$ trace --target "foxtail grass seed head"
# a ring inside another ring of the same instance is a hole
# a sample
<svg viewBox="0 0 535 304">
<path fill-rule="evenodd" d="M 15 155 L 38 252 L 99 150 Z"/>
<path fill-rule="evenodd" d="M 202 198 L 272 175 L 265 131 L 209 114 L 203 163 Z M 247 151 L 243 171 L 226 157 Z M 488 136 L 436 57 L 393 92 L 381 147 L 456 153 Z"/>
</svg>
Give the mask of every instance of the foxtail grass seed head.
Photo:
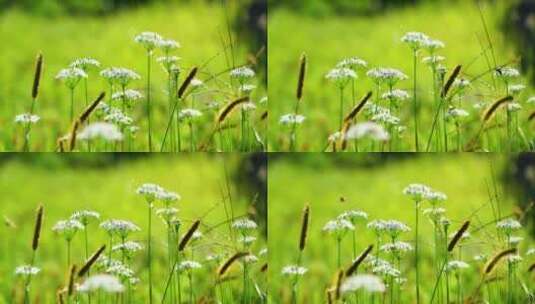
<svg viewBox="0 0 535 304">
<path fill-rule="evenodd" d="M 301 55 L 298 81 L 297 88 L 297 92 L 296 94 L 298 102 L 302 99 L 303 95 L 304 83 L 307 65 L 307 58 L 305 54 Z"/>
<path fill-rule="evenodd" d="M 72 265 L 70 271 L 69 279 L 68 284 L 67 292 L 68 296 L 72 296 L 74 294 L 75 290 L 76 268 L 77 270 L 76 265 Z"/>
<path fill-rule="evenodd" d="M 492 271 L 496 266 L 500 260 L 507 256 L 512 255 L 517 253 L 517 249 L 515 248 L 511 248 L 499 252 L 492 257 L 487 263 L 484 268 L 484 274 L 488 274 L 492 272 Z"/>
<path fill-rule="evenodd" d="M 487 108 L 483 114 L 483 122 L 486 122 L 490 120 L 493 116 L 496 111 L 502 106 L 512 101 L 514 97 L 510 96 L 506 96 L 506 97 L 499 99 L 493 103 Z"/>
<path fill-rule="evenodd" d="M 106 95 L 105 92 L 101 92 L 95 101 L 88 106 L 80 116 L 79 119 L 80 123 L 85 123 L 93 112 L 98 106 L 100 102 L 104 99 L 105 95 Z"/>
<path fill-rule="evenodd" d="M 186 90 L 192 83 L 198 71 L 198 67 L 194 67 L 189 73 L 180 87 L 177 93 L 177 95 L 179 99 L 183 98 L 184 94 Z"/>
<path fill-rule="evenodd" d="M 110 294 L 122 293 L 125 289 L 125 288 L 118 278 L 114 276 L 105 274 L 98 274 L 90 277 L 83 282 L 78 288 L 78 292 L 85 293 L 90 293 L 98 291 L 101 291 L 105 293 Z"/>
<path fill-rule="evenodd" d="M 441 95 L 442 98 L 446 97 L 446 96 L 448 93 L 454 82 L 458 76 L 461 70 L 461 65 L 457 65 L 448 79 L 442 90 Z"/>
<path fill-rule="evenodd" d="M 235 100 L 226 105 L 226 106 L 222 108 L 218 115 L 217 114 L 216 122 L 220 124 L 224 122 L 225 120 L 230 114 L 234 108 L 241 104 L 250 101 L 249 97 L 246 96 Z"/>
<path fill-rule="evenodd" d="M 192 238 L 194 233 L 195 233 L 198 228 L 200 224 L 200 220 L 196 220 L 188 230 L 180 242 L 178 248 L 179 251 L 183 251 L 188 243 Z"/>
<path fill-rule="evenodd" d="M 224 275 L 229 269 L 232 265 L 234 263 L 239 259 L 244 257 L 248 255 L 250 253 L 246 252 L 237 252 L 229 258 L 219 267 L 217 272 L 220 277 Z"/>
<path fill-rule="evenodd" d="M 44 213 L 44 209 L 43 205 L 40 205 L 37 210 L 36 218 L 35 222 L 34 231 L 32 242 L 32 251 L 36 251 L 39 245 L 39 243 L 41 232 L 43 221 Z"/>
<path fill-rule="evenodd" d="M 373 249 L 373 245 L 369 245 L 353 262 L 350 267 L 346 270 L 345 277 L 349 277 L 358 270 L 359 267 L 370 254 L 371 253 Z"/>
<path fill-rule="evenodd" d="M 85 263 L 80 269 L 78 273 L 78 277 L 82 277 L 87 273 L 88 273 L 91 268 L 97 261 L 105 250 L 107 245 L 103 245 L 92 255 L 89 258 Z"/>
<path fill-rule="evenodd" d="M 305 248 L 307 240 L 309 222 L 310 218 L 310 206 L 306 205 L 303 210 L 302 220 L 301 225 L 301 230 L 299 244 L 299 248 L 302 252 Z"/>
<path fill-rule="evenodd" d="M 364 108 L 366 104 L 372 95 L 372 93 L 371 91 L 367 93 L 362 99 L 348 114 L 344 119 L 345 124 L 346 123 L 354 119 Z"/>
<path fill-rule="evenodd" d="M 35 67 L 34 78 L 32 89 L 32 98 L 35 99 L 37 98 L 39 89 L 41 76 L 43 67 L 43 57 L 41 53 L 37 56 Z"/>
<path fill-rule="evenodd" d="M 366 274 L 359 275 L 355 275 L 347 278 L 341 286 L 341 290 L 342 294 L 352 293 L 358 291 L 363 290 L 372 293 L 383 293 L 386 289 L 386 288 L 380 277 L 374 275 Z"/>
<path fill-rule="evenodd" d="M 468 229 L 470 225 L 470 221 L 466 221 L 461 227 L 455 234 L 450 242 L 448 246 L 448 252 L 451 252 L 455 247 L 457 243 L 461 240 Z"/>
</svg>

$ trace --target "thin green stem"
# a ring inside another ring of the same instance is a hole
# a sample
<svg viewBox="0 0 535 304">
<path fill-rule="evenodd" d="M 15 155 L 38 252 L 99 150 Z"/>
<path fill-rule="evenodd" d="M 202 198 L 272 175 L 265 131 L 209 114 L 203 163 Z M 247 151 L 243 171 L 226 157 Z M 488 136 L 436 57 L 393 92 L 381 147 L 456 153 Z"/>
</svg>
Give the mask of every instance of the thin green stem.
<svg viewBox="0 0 535 304">
<path fill-rule="evenodd" d="M 152 215 L 152 202 L 148 202 L 148 243 L 147 247 L 148 251 L 148 272 L 149 279 L 148 277 L 149 289 L 149 303 L 152 303 L 153 299 L 153 295 L 152 276 L 152 258 L 151 237 Z"/>
<path fill-rule="evenodd" d="M 416 89 L 417 83 L 417 50 L 414 50 L 413 59 L 413 106 L 414 128 L 414 134 L 415 146 L 416 152 L 419 152 L 418 128 L 418 123 L 419 117 L 418 119 L 419 112 L 418 114 L 417 93 L 417 87 Z"/>
<path fill-rule="evenodd" d="M 152 134 L 151 101 L 151 65 L 152 51 L 148 51 L 147 56 L 147 108 L 148 130 L 148 142 L 149 152 L 152 152 Z M 152 304 L 152 293 L 151 295 L 151 299 L 150 300 Z"/>
<path fill-rule="evenodd" d="M 415 257 L 416 279 L 416 299 L 417 304 L 421 303 L 420 302 L 420 289 L 419 270 L 419 241 L 418 237 L 419 237 L 418 230 L 419 232 L 419 201 L 416 201 L 415 212 Z"/>
</svg>

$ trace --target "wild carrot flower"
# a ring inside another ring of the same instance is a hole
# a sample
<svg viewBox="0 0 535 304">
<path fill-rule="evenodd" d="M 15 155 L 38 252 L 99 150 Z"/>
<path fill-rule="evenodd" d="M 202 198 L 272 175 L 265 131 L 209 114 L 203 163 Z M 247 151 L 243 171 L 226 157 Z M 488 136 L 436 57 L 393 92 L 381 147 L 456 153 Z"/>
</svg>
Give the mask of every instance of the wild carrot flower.
<svg viewBox="0 0 535 304">
<path fill-rule="evenodd" d="M 116 235 L 123 239 L 127 237 L 130 233 L 142 230 L 136 225 L 131 222 L 123 220 L 108 220 L 101 223 L 100 226 L 103 229 L 110 235 Z"/>
<path fill-rule="evenodd" d="M 454 122 L 458 122 L 469 116 L 469 113 L 465 110 L 458 108 L 449 108 L 446 114 L 446 119 L 456 121 Z"/>
<path fill-rule="evenodd" d="M 137 242 L 133 241 L 126 241 L 126 242 L 118 244 L 113 246 L 112 251 L 120 251 L 126 253 L 128 257 L 132 254 L 137 252 L 143 250 L 144 246 L 141 244 Z"/>
<path fill-rule="evenodd" d="M 279 122 L 281 125 L 285 125 L 302 124 L 306 118 L 302 115 L 290 114 L 285 114 L 280 117 Z"/>
<path fill-rule="evenodd" d="M 394 90 L 387 92 L 381 95 L 381 98 L 387 100 L 392 100 L 396 102 L 403 101 L 409 98 L 410 96 L 406 91 L 398 89 L 394 89 Z"/>
<path fill-rule="evenodd" d="M 363 123 L 358 123 L 349 128 L 349 129 L 346 133 L 345 138 L 348 140 L 354 139 L 369 138 L 376 141 L 389 141 L 390 136 L 386 130 L 380 125 L 376 123 L 372 122 L 361 122 Z"/>
<path fill-rule="evenodd" d="M 343 88 L 348 84 L 350 80 L 358 78 L 357 77 L 357 75 L 352 69 L 348 68 L 335 68 L 331 70 L 330 70 L 325 77 L 329 80 L 333 82 L 338 86 L 341 88 Z"/>
<path fill-rule="evenodd" d="M 143 94 L 140 92 L 136 90 L 130 89 L 128 89 L 123 92 L 124 91 L 119 91 L 113 94 L 112 96 L 112 100 L 118 100 L 120 101 L 125 100 L 130 102 L 133 101 L 137 101 L 143 98 Z"/>
<path fill-rule="evenodd" d="M 83 78 L 87 78 L 87 74 L 82 69 L 78 68 L 66 68 L 66 69 L 59 70 L 61 71 L 56 75 L 56 79 L 58 79 L 64 82 L 67 87 L 72 90 L 73 89 L 78 85 L 79 81 Z"/>
<path fill-rule="evenodd" d="M 71 219 L 67 220 L 63 220 L 59 221 L 53 226 L 52 230 L 56 233 L 63 236 L 67 241 L 73 240 L 72 239 L 78 230 L 83 230 L 84 226 L 79 221 Z"/>
<path fill-rule="evenodd" d="M 412 200 L 417 201 L 421 201 L 426 198 L 427 194 L 431 192 L 431 188 L 425 185 L 421 184 L 410 184 L 403 190 L 403 194 L 409 196 Z"/>
<path fill-rule="evenodd" d="M 118 127 L 113 124 L 108 123 L 104 122 L 96 122 L 88 125 L 77 135 L 77 139 L 82 140 L 88 140 L 100 138 L 106 141 L 112 142 L 121 141 L 123 138 L 123 134 L 119 131 Z"/>
<path fill-rule="evenodd" d="M 446 272 L 457 272 L 463 269 L 466 269 L 470 267 L 467 263 L 462 261 L 456 260 L 451 260 L 453 261 L 449 261 L 446 266 L 445 269 Z"/>
<path fill-rule="evenodd" d="M 509 67 L 503 67 L 499 69 L 497 69 L 495 73 L 497 77 L 502 79 L 506 82 L 508 82 L 513 79 L 518 78 L 520 75 L 519 71 L 517 69 Z"/>
<path fill-rule="evenodd" d="M 109 275 L 105 274 L 99 274 L 90 277 L 85 281 L 78 287 L 78 291 L 82 293 L 89 293 L 95 291 L 102 291 L 106 293 L 120 293 L 124 291 L 124 287 L 119 280 L 119 279 L 114 276 Z"/>
<path fill-rule="evenodd" d="M 78 68 L 82 70 L 87 73 L 90 69 L 99 68 L 100 66 L 100 62 L 95 59 L 91 58 L 80 58 L 75 60 L 68 66 L 71 68 Z"/>
<path fill-rule="evenodd" d="M 404 80 L 409 78 L 405 74 L 398 70 L 391 68 L 373 68 L 367 72 L 367 76 L 373 80 L 377 84 L 382 84 L 384 83 L 390 86 L 394 86 L 398 81 Z"/>
<path fill-rule="evenodd" d="M 342 60 L 336 64 L 337 69 L 338 68 L 348 68 L 354 71 L 355 71 L 360 68 L 364 68 L 367 67 L 367 62 L 357 57 L 350 57 Z"/>
<path fill-rule="evenodd" d="M 414 51 L 416 51 L 423 47 L 424 43 L 428 38 L 429 40 L 428 36 L 423 33 L 419 32 L 407 32 L 401 39 L 401 41 L 407 44 Z"/>
<path fill-rule="evenodd" d="M 27 123 L 33 124 L 37 123 L 40 119 L 41 118 L 37 115 L 28 113 L 23 113 L 25 114 L 20 114 L 15 116 L 14 122 L 16 123 L 25 124 L 29 124 Z"/>
<path fill-rule="evenodd" d="M 148 52 L 153 52 L 151 51 L 162 44 L 162 38 L 159 34 L 152 32 L 150 32 L 146 31 L 148 32 L 143 32 L 134 37 L 134 41 L 137 43 L 141 44 Z"/>
<path fill-rule="evenodd" d="M 526 86 L 522 84 L 512 84 L 508 86 L 508 90 L 510 94 L 515 95 L 519 94 L 522 91 L 526 88 Z"/>
<path fill-rule="evenodd" d="M 243 218 L 244 219 L 239 219 L 234 221 L 232 224 L 232 228 L 233 228 L 236 230 L 241 231 L 243 232 L 257 229 L 257 224 L 253 221 L 249 219 Z"/>
<path fill-rule="evenodd" d="M 182 109 L 179 113 L 179 118 L 183 120 L 192 121 L 194 121 L 199 118 L 203 115 L 201 111 L 195 109 L 187 108 L 186 109 Z"/>
<path fill-rule="evenodd" d="M 434 39 L 426 39 L 423 43 L 423 47 L 428 50 L 429 53 L 432 54 L 438 49 L 444 48 L 445 46 L 445 45 L 442 41 Z"/>
<path fill-rule="evenodd" d="M 499 221 L 496 225 L 496 227 L 507 235 L 509 235 L 514 231 L 520 230 L 523 226 L 517 220 L 511 219 L 504 219 L 506 220 Z"/>
<path fill-rule="evenodd" d="M 186 261 L 182 261 L 178 266 L 178 270 L 183 271 L 187 271 L 191 270 L 198 269 L 202 268 L 202 264 L 198 263 L 199 262 L 188 260 L 184 260 Z"/>
<path fill-rule="evenodd" d="M 232 70 L 231 70 L 229 74 L 231 78 L 236 79 L 242 84 L 245 80 L 255 77 L 255 71 L 250 68 L 245 66 L 243 67 L 239 67 Z"/>
<path fill-rule="evenodd" d="M 79 221 L 82 225 L 87 226 L 90 222 L 94 220 L 98 220 L 100 218 L 100 214 L 97 212 L 89 210 L 81 210 L 75 212 L 71 215 L 71 219 Z"/>
<path fill-rule="evenodd" d="M 126 68 L 116 67 L 111 67 L 101 71 L 100 75 L 106 79 L 110 84 L 117 84 L 121 86 L 127 86 L 131 81 L 140 79 L 140 75 L 131 70 Z"/>
<path fill-rule="evenodd" d="M 32 276 L 38 274 L 41 270 L 40 268 L 29 265 L 23 265 L 16 267 L 15 272 L 16 275 L 25 276 Z"/>
<path fill-rule="evenodd" d="M 284 266 L 281 272 L 282 272 L 282 275 L 287 276 L 303 276 L 307 271 L 308 273 L 308 269 L 304 267 L 295 265 L 286 265 L 288 266 Z"/>
<path fill-rule="evenodd" d="M 160 49 L 166 53 L 170 51 L 181 47 L 180 43 L 174 40 L 170 39 L 165 39 L 159 38 L 161 39 L 157 39 L 157 45 Z"/>
<path fill-rule="evenodd" d="M 384 284 L 380 278 L 374 275 L 364 274 L 360 275 L 355 275 L 348 278 L 343 282 L 340 289 L 342 294 L 353 293 L 356 291 L 362 290 L 373 293 L 380 293 L 384 292 L 386 288 Z"/>
<path fill-rule="evenodd" d="M 136 193 L 143 196 L 148 203 L 151 203 L 157 199 L 158 193 L 165 191 L 162 187 L 156 184 L 150 183 L 146 183 L 142 185 L 136 190 Z"/>
<path fill-rule="evenodd" d="M 344 212 L 337 217 L 340 219 L 344 219 L 349 221 L 354 224 L 356 222 L 360 220 L 366 220 L 368 219 L 368 215 L 366 212 L 358 210 L 349 210 Z"/>
</svg>

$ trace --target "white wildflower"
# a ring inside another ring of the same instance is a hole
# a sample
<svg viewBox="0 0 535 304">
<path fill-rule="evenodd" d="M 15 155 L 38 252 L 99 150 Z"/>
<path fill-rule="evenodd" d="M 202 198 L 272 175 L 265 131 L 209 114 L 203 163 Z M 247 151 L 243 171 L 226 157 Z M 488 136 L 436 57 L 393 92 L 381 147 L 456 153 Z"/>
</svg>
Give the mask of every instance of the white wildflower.
<svg viewBox="0 0 535 304">
<path fill-rule="evenodd" d="M 340 289 L 343 294 L 352 293 L 359 290 L 364 290 L 373 293 L 377 292 L 381 293 L 385 291 L 386 287 L 380 278 L 374 275 L 364 274 L 360 274 L 362 275 L 357 275 L 351 276 L 344 281 L 341 286 Z"/>
<path fill-rule="evenodd" d="M 129 69 L 118 67 L 111 67 L 101 71 L 100 75 L 106 79 L 110 83 L 114 84 L 118 84 L 121 86 L 127 86 L 131 81 L 140 79 L 140 76 L 135 72 Z"/>
<path fill-rule="evenodd" d="M 380 125 L 376 123 L 372 122 L 361 122 L 363 123 L 358 123 L 349 128 L 345 136 L 347 140 L 354 139 L 369 138 L 373 140 L 380 141 L 389 141 L 390 136 L 386 130 Z"/>
<path fill-rule="evenodd" d="M 38 274 L 41 270 L 40 268 L 31 266 L 29 265 L 23 265 L 16 267 L 15 272 L 16 275 L 30 276 Z"/>
<path fill-rule="evenodd" d="M 120 141 L 124 138 L 122 134 L 116 125 L 104 122 L 96 122 L 88 125 L 77 135 L 77 139 L 82 140 L 89 140 L 99 138 L 112 142 Z"/>
<path fill-rule="evenodd" d="M 190 121 L 192 121 L 202 116 L 203 115 L 201 111 L 195 109 L 187 108 L 186 109 L 182 109 L 179 113 L 179 119 L 184 119 Z"/>
<path fill-rule="evenodd" d="M 97 274 L 99 275 L 94 275 L 85 280 L 78 288 L 78 291 L 82 293 L 87 293 L 95 291 L 102 291 L 106 293 L 120 293 L 124 291 L 124 287 L 119 280 L 119 279 L 114 276 L 109 275 L 105 274 Z"/>
<path fill-rule="evenodd" d="M 429 39 L 428 36 L 420 32 L 407 32 L 401 39 L 401 41 L 407 43 L 412 50 L 416 51 L 423 47 L 425 41 Z"/>
<path fill-rule="evenodd" d="M 140 231 L 141 229 L 136 225 L 131 222 L 123 220 L 108 220 L 101 223 L 100 226 L 103 229 L 110 235 L 117 235 L 122 238 L 126 238 L 130 233 Z"/>
<path fill-rule="evenodd" d="M 134 42 L 139 43 L 144 46 L 147 51 L 151 52 L 151 51 L 162 43 L 162 38 L 159 34 L 152 32 L 143 32 L 134 37 Z"/>
<path fill-rule="evenodd" d="M 23 113 L 25 114 L 20 114 L 15 116 L 14 122 L 17 123 L 26 124 L 30 123 L 33 124 L 37 123 L 40 119 L 41 118 L 37 115 L 28 113 Z"/>
<path fill-rule="evenodd" d="M 253 230 L 257 229 L 257 224 L 253 221 L 249 219 L 245 218 L 243 218 L 241 219 L 235 220 L 232 224 L 232 228 L 237 229 L 235 230 L 242 231 Z"/>
<path fill-rule="evenodd" d="M 288 266 L 284 266 L 282 270 L 282 274 L 285 276 L 303 276 L 308 270 L 307 268 L 295 265 L 286 265 Z"/>
<path fill-rule="evenodd" d="M 92 68 L 96 68 L 100 67 L 100 62 L 95 59 L 91 58 L 80 58 L 75 60 L 68 66 L 72 68 L 77 68 L 81 69 L 86 72 L 90 69 Z"/>
<path fill-rule="evenodd" d="M 465 262 L 457 260 L 451 260 L 453 261 L 449 261 L 445 268 L 445 271 L 448 272 L 456 272 L 463 269 L 469 268 L 471 266 Z"/>
<path fill-rule="evenodd" d="M 66 69 L 59 70 L 61 71 L 56 75 L 56 79 L 58 79 L 64 82 L 67 87 L 71 89 L 74 89 L 82 78 L 86 78 L 88 77 L 86 73 L 83 69 L 77 68 L 66 68 Z"/>
<path fill-rule="evenodd" d="M 301 124 L 304 122 L 305 118 L 303 115 L 287 114 L 283 115 L 282 115 L 279 120 L 279 123 L 283 125 L 293 125 L 294 123 L 297 124 Z"/>
<path fill-rule="evenodd" d="M 178 266 L 178 270 L 180 271 L 184 271 L 185 270 L 187 271 L 202 268 L 202 264 L 198 263 L 199 262 L 189 260 L 186 260 L 181 262 L 180 263 Z"/>
<path fill-rule="evenodd" d="M 84 226 L 78 220 L 70 219 L 68 220 L 63 220 L 59 221 L 53 226 L 52 230 L 56 233 L 61 235 L 68 241 L 72 240 L 72 239 L 78 230 L 83 230 Z"/>
<path fill-rule="evenodd" d="M 394 90 L 382 94 L 381 98 L 383 99 L 397 101 L 403 101 L 409 98 L 411 96 L 406 91 L 398 89 L 394 89 Z"/>
<path fill-rule="evenodd" d="M 100 218 L 100 214 L 97 212 L 89 210 L 81 210 L 73 213 L 70 218 L 73 220 L 75 220 L 79 221 L 82 225 L 87 226 L 90 222 L 94 220 L 98 220 Z"/>
<path fill-rule="evenodd" d="M 351 69 L 355 71 L 359 68 L 363 68 L 367 67 L 367 62 L 357 57 L 350 57 L 344 59 L 337 63 L 336 67 L 339 68 L 347 68 Z"/>
<path fill-rule="evenodd" d="M 385 83 L 391 86 L 395 85 L 399 81 L 404 80 L 409 78 L 405 74 L 400 71 L 396 69 L 390 68 L 375 68 L 367 71 L 367 76 L 369 77 L 377 84 Z"/>
</svg>

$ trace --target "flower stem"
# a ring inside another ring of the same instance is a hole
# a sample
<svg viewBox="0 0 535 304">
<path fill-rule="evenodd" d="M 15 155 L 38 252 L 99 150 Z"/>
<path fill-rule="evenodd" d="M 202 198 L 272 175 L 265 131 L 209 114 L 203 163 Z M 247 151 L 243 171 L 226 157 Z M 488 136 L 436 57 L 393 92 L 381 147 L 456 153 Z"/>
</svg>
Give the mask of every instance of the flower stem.
<svg viewBox="0 0 535 304">
<path fill-rule="evenodd" d="M 416 201 L 415 208 L 415 257 L 416 279 L 416 303 L 419 304 L 420 302 L 420 290 L 419 269 L 419 242 L 418 238 L 419 220 L 419 201 Z"/>
<path fill-rule="evenodd" d="M 414 130 L 415 146 L 416 152 L 419 152 L 418 129 L 418 115 L 417 92 L 416 86 L 417 84 L 417 50 L 414 50 L 413 63 L 413 108 L 414 126 Z"/>
<path fill-rule="evenodd" d="M 147 244 L 148 252 L 148 266 L 149 276 L 148 280 L 149 286 L 149 303 L 152 303 L 153 298 L 152 294 L 153 290 L 152 285 L 152 260 L 151 262 L 152 255 L 151 250 L 152 252 L 151 243 L 151 223 L 152 219 L 151 204 L 153 203 L 149 203 L 148 206 L 148 246 Z"/>
<path fill-rule="evenodd" d="M 151 64 L 152 52 L 148 50 L 147 57 L 147 108 L 148 130 L 148 142 L 149 152 L 152 152 L 152 131 L 151 126 L 152 128 L 151 115 Z M 151 299 L 150 300 L 152 304 L 152 293 L 151 295 Z"/>
</svg>

